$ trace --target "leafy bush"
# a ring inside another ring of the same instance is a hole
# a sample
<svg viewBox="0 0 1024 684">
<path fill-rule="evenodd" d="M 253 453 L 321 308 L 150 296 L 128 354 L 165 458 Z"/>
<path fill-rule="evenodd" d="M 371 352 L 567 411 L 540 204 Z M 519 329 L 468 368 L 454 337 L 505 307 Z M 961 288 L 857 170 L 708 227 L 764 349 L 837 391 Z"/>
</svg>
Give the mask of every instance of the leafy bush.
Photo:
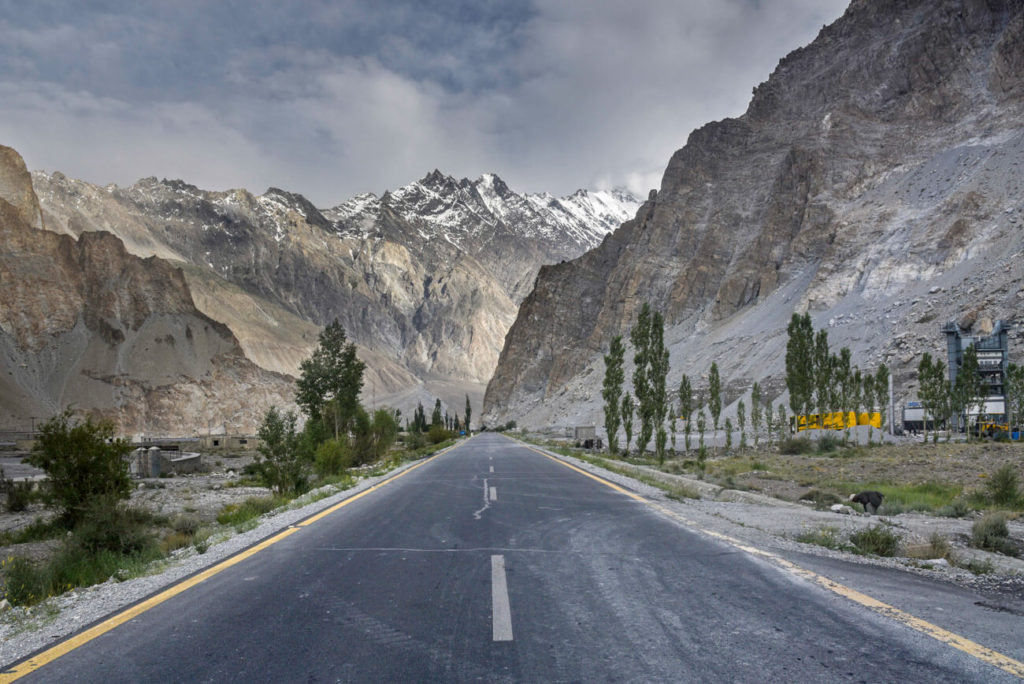
<svg viewBox="0 0 1024 684">
<path fill-rule="evenodd" d="M 973 523 L 972 528 L 971 545 L 977 548 L 1004 553 L 1008 555 L 1016 555 L 1016 551 L 1010 542 L 1006 516 L 1001 513 L 989 513 Z"/>
<path fill-rule="evenodd" d="M 114 440 L 114 425 L 106 420 L 95 424 L 89 416 L 82 422 L 74 423 L 70 409 L 40 425 L 36 444 L 26 462 L 45 471 L 49 477 L 47 485 L 42 491 L 44 500 L 50 505 L 61 510 L 62 516 L 70 527 L 78 523 L 95 500 L 115 501 L 129 498 L 131 486 L 126 457 L 131 447 L 122 440 Z"/>
<path fill-rule="evenodd" d="M 842 440 L 837 435 L 831 434 L 824 434 L 819 439 L 817 443 L 817 451 L 822 454 L 835 452 L 842 444 Z"/>
<path fill-rule="evenodd" d="M 1020 505 L 1021 497 L 1019 477 L 1014 466 L 1010 463 L 1006 463 L 992 474 L 985 485 L 994 505 L 1011 508 Z"/>
<path fill-rule="evenodd" d="M 936 515 L 944 517 L 959 518 L 965 517 L 971 510 L 966 501 L 962 499 L 956 499 L 951 503 L 941 507 L 935 511 Z"/>
<path fill-rule="evenodd" d="M 451 433 L 442 426 L 432 426 L 429 431 L 427 437 L 428 441 L 435 445 L 452 438 Z"/>
<path fill-rule="evenodd" d="M 222 524 L 238 526 L 273 510 L 285 504 L 288 500 L 278 497 L 249 497 L 240 504 L 227 504 L 217 516 L 217 521 Z"/>
<path fill-rule="evenodd" d="M 200 519 L 194 516 L 186 515 L 179 515 L 173 519 L 171 526 L 174 531 L 181 534 L 192 536 L 196 534 L 200 528 L 202 523 Z"/>
<path fill-rule="evenodd" d="M 931 558 L 946 558 L 949 556 L 951 549 L 948 539 L 944 536 L 937 532 L 933 532 L 929 540 Z"/>
<path fill-rule="evenodd" d="M 861 552 L 880 556 L 891 557 L 897 555 L 900 545 L 901 537 L 886 525 L 876 525 L 852 534 L 849 541 Z"/>
<path fill-rule="evenodd" d="M 151 515 L 145 511 L 125 507 L 113 502 L 101 502 L 96 503 L 88 510 L 83 519 L 75 528 L 70 539 L 72 545 L 89 554 L 106 551 L 122 555 L 130 555 L 142 552 L 151 552 L 155 545 L 155 538 L 149 527 Z"/>
<path fill-rule="evenodd" d="M 32 481 L 15 481 L 11 478 L 7 478 L 2 468 L 0 468 L 0 493 L 5 494 L 5 507 L 8 512 L 20 512 L 26 510 L 34 497 Z"/>
<path fill-rule="evenodd" d="M 300 454 L 296 429 L 296 415 L 290 411 L 282 415 L 273 406 L 265 416 L 258 433 L 260 441 L 259 451 L 261 458 L 256 463 L 256 468 L 268 486 L 280 494 L 291 493 L 301 494 L 309 484 L 306 474 L 306 465 Z"/>
<path fill-rule="evenodd" d="M 798 542 L 816 545 L 835 550 L 845 547 L 837 535 L 839 530 L 834 526 L 821 526 L 811 530 L 804 531 L 795 538 Z"/>
<path fill-rule="evenodd" d="M 316 450 L 314 462 L 315 470 L 321 479 L 337 475 L 352 465 L 353 455 L 347 437 L 342 436 L 337 439 L 330 439 L 321 444 Z"/>
<path fill-rule="evenodd" d="M 790 455 L 801 455 L 813 452 L 813 446 L 810 440 L 806 438 L 786 438 L 780 442 L 780 453 Z"/>
</svg>

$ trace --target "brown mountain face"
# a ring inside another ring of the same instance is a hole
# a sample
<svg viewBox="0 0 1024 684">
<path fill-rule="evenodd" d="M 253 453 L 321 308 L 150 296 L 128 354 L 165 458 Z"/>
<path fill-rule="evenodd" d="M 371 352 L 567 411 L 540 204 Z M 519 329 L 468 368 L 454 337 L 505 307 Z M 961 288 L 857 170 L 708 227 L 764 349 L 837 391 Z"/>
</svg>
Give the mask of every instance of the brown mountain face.
<svg viewBox="0 0 1024 684">
<path fill-rule="evenodd" d="M 938 325 L 972 311 L 982 318 L 1015 318 L 1019 305 L 1024 187 L 1024 6 L 1018 1 L 854 1 L 842 18 L 822 30 L 814 42 L 783 59 L 767 82 L 757 87 L 746 114 L 697 129 L 669 162 L 661 186 L 637 214 L 597 248 L 574 261 L 542 269 L 509 334 L 485 398 L 485 420 L 547 427 L 583 421 L 600 424 L 601 355 L 614 335 L 626 334 L 644 300 L 665 313 L 673 358 L 670 383 L 684 372 L 699 380 L 713 360 L 721 366 L 731 401 L 758 379 L 780 388 L 786 324 L 793 311 L 811 310 L 818 327 L 828 327 L 833 346 L 849 345 L 862 368 L 884 361 L 895 367 L 898 392 L 914 393 L 913 372 L 919 351 L 943 352 Z"/>
<path fill-rule="evenodd" d="M 20 156 L 11 148 L 0 147 L 0 360 L 0 424 L 10 429 L 28 429 L 32 419 L 46 418 L 70 405 L 114 420 L 124 432 L 191 434 L 227 421 L 233 428 L 251 430 L 268 406 L 290 404 L 294 392 L 289 378 L 263 370 L 248 361 L 230 330 L 196 310 L 183 272 L 159 258 L 142 259 L 127 253 L 120 239 L 106 232 L 85 232 L 76 239 L 45 230 L 29 175 Z"/>
<path fill-rule="evenodd" d="M 368 366 L 363 399 L 366 404 L 389 404 L 410 413 L 418 401 L 429 407 L 437 396 L 461 414 L 467 393 L 477 411 L 517 306 L 542 263 L 578 255 L 594 244 L 637 203 L 623 192 L 577 193 L 567 198 L 517 195 L 494 175 L 459 181 L 435 171 L 417 182 L 383 196 L 362 195 L 332 209 L 320 211 L 300 195 L 272 188 L 259 197 L 243 190 L 210 193 L 180 181 L 147 178 L 127 188 L 97 186 L 58 174 L 35 173 L 33 179 L 49 229 L 76 237 L 88 231 L 109 231 L 123 240 L 128 251 L 142 257 L 159 256 L 181 267 L 197 307 L 211 318 L 226 324 L 238 339 L 247 358 L 266 370 L 293 375 L 315 346 L 319 328 L 337 317 Z M 593 215 L 598 226 L 592 229 L 577 217 Z"/>
</svg>

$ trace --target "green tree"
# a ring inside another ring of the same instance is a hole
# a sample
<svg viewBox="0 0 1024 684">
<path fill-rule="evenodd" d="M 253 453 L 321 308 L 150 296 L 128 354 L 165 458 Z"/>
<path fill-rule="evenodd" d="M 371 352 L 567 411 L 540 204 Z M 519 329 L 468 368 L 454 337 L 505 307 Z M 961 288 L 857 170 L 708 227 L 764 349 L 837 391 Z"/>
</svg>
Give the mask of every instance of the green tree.
<svg viewBox="0 0 1024 684">
<path fill-rule="evenodd" d="M 785 361 L 786 365 L 786 384 L 790 394 L 789 403 L 794 415 L 813 413 L 813 395 L 815 386 L 814 373 L 815 344 L 813 328 L 809 312 L 802 315 L 794 313 L 787 328 L 788 336 Z"/>
<path fill-rule="evenodd" d="M 300 376 L 297 382 L 296 402 L 311 420 L 321 420 L 326 403 L 333 400 L 337 403 L 331 418 L 336 436 L 348 430 L 359 402 L 359 395 L 362 389 L 365 364 L 358 359 L 355 344 L 347 341 L 345 331 L 336 319 L 321 331 L 318 345 L 311 357 L 302 361 L 300 365 Z"/>
<path fill-rule="evenodd" d="M 642 457 L 653 434 L 654 412 L 653 408 L 650 367 L 651 363 L 650 347 L 652 318 L 649 304 L 645 302 L 642 306 L 636 322 L 631 331 L 630 337 L 634 350 L 633 392 L 636 398 L 640 429 L 637 439 L 637 452 Z"/>
<path fill-rule="evenodd" d="M 762 414 L 761 397 L 761 388 L 758 382 L 754 382 L 751 392 L 751 405 L 750 416 L 755 448 L 758 446 Z"/>
<path fill-rule="evenodd" d="M 81 421 L 75 421 L 69 409 L 45 422 L 38 428 L 35 444 L 26 462 L 44 471 L 49 478 L 41 491 L 46 504 L 60 511 L 63 522 L 70 528 L 81 522 L 98 505 L 107 505 L 128 499 L 131 489 L 131 485 L 126 456 L 132 448 L 123 440 L 114 438 L 114 425 L 108 421 L 94 422 L 90 416 Z"/>
<path fill-rule="evenodd" d="M 697 462 L 698 470 L 702 480 L 705 472 L 706 464 L 707 450 L 705 444 L 704 436 L 706 428 L 706 416 L 703 402 L 698 402 L 697 418 L 698 440 L 698 449 Z"/>
<path fill-rule="evenodd" d="M 868 424 L 868 444 L 872 443 L 873 436 L 872 432 L 873 428 L 870 421 L 870 415 L 874 410 L 874 406 L 876 395 L 874 384 L 875 379 L 873 374 L 865 372 L 861 374 L 861 381 L 862 385 L 861 392 L 861 398 L 863 410 L 868 414 L 869 421 Z"/>
<path fill-rule="evenodd" d="M 732 436 L 733 426 L 732 421 L 730 417 L 726 417 L 724 428 L 725 428 L 725 448 L 727 453 L 731 452 L 732 446 Z"/>
<path fill-rule="evenodd" d="M 464 422 L 467 435 L 471 433 L 471 423 L 472 409 L 470 400 L 467 393 L 465 399 L 465 405 L 464 414 L 465 418 Z"/>
<path fill-rule="evenodd" d="M 952 413 L 959 415 L 964 414 L 964 427 L 968 426 L 970 413 L 979 414 L 983 411 L 987 390 L 980 374 L 977 353 L 974 345 L 969 345 L 963 352 L 961 365 L 957 372 L 955 384 L 952 393 L 953 402 Z"/>
<path fill-rule="evenodd" d="M 603 383 L 602 396 L 605 402 L 604 407 L 605 424 L 610 454 L 615 455 L 618 451 L 618 432 L 621 422 L 620 406 L 624 376 L 623 368 L 625 349 L 621 336 L 616 336 L 612 340 L 608 354 L 604 355 L 606 370 Z"/>
<path fill-rule="evenodd" d="M 693 422 L 694 396 L 692 385 L 690 380 L 686 374 L 683 374 L 680 380 L 680 384 L 678 389 L 679 405 L 679 409 L 684 421 L 684 442 L 686 451 L 689 452 L 691 445 L 691 435 Z"/>
<path fill-rule="evenodd" d="M 822 420 L 825 413 L 833 410 L 832 365 L 827 332 L 824 328 L 817 332 L 814 345 L 813 370 L 815 389 L 815 401 L 818 413 L 822 415 Z"/>
<path fill-rule="evenodd" d="M 709 373 L 709 398 L 708 407 L 713 421 L 714 435 L 713 443 L 717 444 L 717 431 L 722 408 L 721 381 L 718 367 L 716 362 L 712 362 Z"/>
<path fill-rule="evenodd" d="M 661 312 L 655 312 L 652 318 L 649 359 L 650 365 L 651 394 L 653 422 L 656 427 L 655 445 L 657 458 L 659 463 L 664 463 L 667 437 L 665 422 L 669 408 L 667 386 L 667 377 L 670 365 L 669 352 L 664 343 L 664 321 Z"/>
<path fill-rule="evenodd" d="M 258 432 L 260 443 L 258 450 L 261 458 L 257 459 L 256 466 L 266 484 L 280 494 L 301 493 L 305 489 L 307 481 L 304 462 L 297 449 L 296 416 L 294 412 L 290 411 L 283 415 L 273 406 L 267 411 Z"/>
<path fill-rule="evenodd" d="M 441 399 L 436 398 L 431 420 L 430 427 L 444 427 L 444 423 L 442 410 Z"/>
<path fill-rule="evenodd" d="M 780 402 L 778 407 L 777 416 L 778 416 L 777 420 L 778 440 L 781 443 L 785 439 L 786 439 L 789 433 L 789 427 L 785 405 Z"/>
<path fill-rule="evenodd" d="M 769 447 L 771 447 L 773 441 L 772 438 L 774 428 L 773 417 L 773 406 L 770 399 L 766 395 L 765 400 L 765 422 L 767 438 L 768 438 Z"/>
<path fill-rule="evenodd" d="M 1005 405 L 1004 409 L 1011 432 L 1020 431 L 1021 419 L 1024 414 L 1024 366 L 1011 363 L 1008 367 L 1004 383 Z"/>
<path fill-rule="evenodd" d="M 849 414 L 854 410 L 855 396 L 852 362 L 852 355 L 848 347 L 843 347 L 838 356 L 832 358 L 833 379 L 838 388 L 837 395 L 838 404 L 843 416 L 845 438 L 849 440 Z"/>
<path fill-rule="evenodd" d="M 745 430 L 746 426 L 746 409 L 744 401 L 740 399 L 737 406 L 737 420 L 740 433 L 740 450 L 746 449 L 747 445 Z"/>
<path fill-rule="evenodd" d="M 633 420 L 635 408 L 632 396 L 627 391 L 622 398 L 620 408 L 620 414 L 625 434 L 626 440 L 624 450 L 625 455 L 628 456 L 633 434 Z"/>
<path fill-rule="evenodd" d="M 940 419 L 946 416 L 945 409 L 950 403 L 950 387 L 946 377 L 945 364 L 940 360 L 933 360 L 930 353 L 924 352 L 918 366 L 919 398 L 924 408 L 924 438 L 927 443 L 928 427 L 928 418 L 931 417 L 936 428 Z"/>
<path fill-rule="evenodd" d="M 888 402 L 889 369 L 886 364 L 881 363 L 875 373 L 874 385 L 876 402 L 880 412 L 880 424 L 883 434 L 886 426 Z"/>
</svg>

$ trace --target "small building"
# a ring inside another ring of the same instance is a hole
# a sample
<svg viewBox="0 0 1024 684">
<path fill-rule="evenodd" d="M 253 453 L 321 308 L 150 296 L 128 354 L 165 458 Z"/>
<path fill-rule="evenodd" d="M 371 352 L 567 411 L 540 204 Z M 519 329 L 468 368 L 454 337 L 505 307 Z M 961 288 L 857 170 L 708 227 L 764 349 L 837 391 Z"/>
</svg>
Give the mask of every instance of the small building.
<svg viewBox="0 0 1024 684">
<path fill-rule="evenodd" d="M 254 451 L 258 449 L 261 443 L 258 437 L 251 435 L 238 435 L 214 434 L 201 437 L 199 441 L 201 448 L 208 451 Z"/>
</svg>

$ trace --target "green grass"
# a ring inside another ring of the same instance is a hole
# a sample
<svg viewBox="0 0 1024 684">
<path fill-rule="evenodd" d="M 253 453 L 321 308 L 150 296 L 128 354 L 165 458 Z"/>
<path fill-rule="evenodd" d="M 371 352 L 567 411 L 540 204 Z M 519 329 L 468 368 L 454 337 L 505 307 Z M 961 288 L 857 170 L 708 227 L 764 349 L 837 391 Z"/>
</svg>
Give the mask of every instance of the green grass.
<svg viewBox="0 0 1024 684">
<path fill-rule="evenodd" d="M 6 546 L 37 541 L 43 541 L 63 537 L 68 530 L 57 518 L 46 521 L 38 518 L 21 529 L 5 531 L 0 534 L 0 546 Z"/>
<path fill-rule="evenodd" d="M 880 514 L 889 515 L 912 511 L 936 512 L 953 505 L 963 490 L 961 485 L 929 482 L 909 485 L 897 485 L 875 482 L 838 482 L 830 484 L 835 489 L 852 493 L 867 490 L 879 491 L 885 496 L 880 510 Z"/>
<path fill-rule="evenodd" d="M 262 515 L 287 504 L 289 499 L 278 496 L 263 496 L 261 497 L 250 497 L 237 504 L 226 504 L 217 516 L 218 523 L 239 528 Z"/>
</svg>

